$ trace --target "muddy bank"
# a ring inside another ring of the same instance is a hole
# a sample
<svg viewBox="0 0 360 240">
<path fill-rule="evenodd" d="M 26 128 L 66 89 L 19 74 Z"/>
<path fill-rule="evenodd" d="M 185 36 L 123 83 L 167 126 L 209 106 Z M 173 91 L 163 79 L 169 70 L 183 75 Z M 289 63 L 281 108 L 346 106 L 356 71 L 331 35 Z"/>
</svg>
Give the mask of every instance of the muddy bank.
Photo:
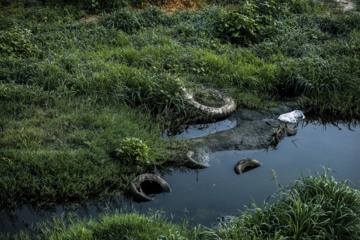
<svg viewBox="0 0 360 240">
<path fill-rule="evenodd" d="M 225 131 L 218 132 L 202 137 L 196 138 L 189 140 L 187 156 L 189 160 L 193 160 L 199 164 L 200 168 L 209 166 L 209 157 L 211 153 L 229 150 L 251 150 L 264 149 L 268 148 L 274 133 L 273 128 L 281 123 L 278 119 L 279 115 L 299 108 L 296 103 L 290 102 L 281 102 L 278 106 L 266 111 L 261 111 L 249 109 L 239 109 L 228 117 L 229 120 L 237 122 L 236 127 Z"/>
</svg>

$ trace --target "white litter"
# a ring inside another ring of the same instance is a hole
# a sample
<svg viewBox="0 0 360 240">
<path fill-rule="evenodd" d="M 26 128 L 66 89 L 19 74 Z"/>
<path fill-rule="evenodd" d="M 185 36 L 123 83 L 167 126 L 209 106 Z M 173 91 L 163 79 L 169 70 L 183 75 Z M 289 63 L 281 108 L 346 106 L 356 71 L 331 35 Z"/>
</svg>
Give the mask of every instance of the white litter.
<svg viewBox="0 0 360 240">
<path fill-rule="evenodd" d="M 294 110 L 294 111 L 287 113 L 282 114 L 277 118 L 281 121 L 291 123 L 297 123 L 299 120 L 304 119 L 305 119 L 305 116 L 302 111 L 298 110 Z"/>
</svg>

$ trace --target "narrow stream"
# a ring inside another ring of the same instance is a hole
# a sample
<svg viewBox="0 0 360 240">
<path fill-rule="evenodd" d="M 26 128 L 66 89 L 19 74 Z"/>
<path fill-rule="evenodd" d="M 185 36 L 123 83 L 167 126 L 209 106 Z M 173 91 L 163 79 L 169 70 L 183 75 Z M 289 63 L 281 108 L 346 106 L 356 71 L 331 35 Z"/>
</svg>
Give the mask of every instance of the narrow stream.
<svg viewBox="0 0 360 240">
<path fill-rule="evenodd" d="M 118 197 L 106 206 L 90 205 L 79 207 L 76 211 L 80 216 L 95 217 L 106 209 L 110 213 L 120 208 L 133 209 L 140 213 L 148 212 L 150 208 L 164 211 L 169 218 L 173 218 L 173 222 L 179 223 L 185 215 L 194 224 L 200 223 L 207 226 L 215 225 L 218 217 L 225 215 L 237 215 L 247 206 L 253 202 L 259 205 L 277 189 L 272 170 L 276 172 L 278 184 L 287 185 L 293 180 L 300 178 L 302 174 L 307 176 L 316 172 L 324 173 L 324 168 L 329 169 L 329 174 L 339 181 L 342 179 L 349 180 L 349 185 L 354 188 L 360 189 L 360 128 L 359 123 L 345 124 L 330 124 L 324 125 L 315 121 L 310 122 L 301 122 L 297 128 L 299 132 L 294 136 L 284 138 L 278 145 L 276 149 L 244 151 L 224 151 L 211 154 L 210 159 L 211 168 L 181 172 L 177 170 L 162 177 L 171 185 L 172 193 L 156 195 L 154 201 L 143 203 L 134 203 L 123 197 Z M 53 216 L 59 216 L 65 212 L 71 212 L 58 205 L 54 211 L 36 210 L 28 206 L 23 206 L 10 213 L 0 212 L 0 232 L 7 233 L 14 233 L 22 229 L 27 229 L 29 224 L 40 222 Z M 194 138 L 218 131 L 228 130 L 235 126 L 236 122 L 225 121 L 200 128 L 191 127 L 177 137 L 182 138 Z M 255 158 L 264 165 L 240 175 L 236 174 L 233 169 L 238 160 L 244 158 Z"/>
<path fill-rule="evenodd" d="M 349 180 L 349 185 L 360 190 L 360 177 L 359 173 L 360 167 L 360 125 L 349 127 L 345 124 L 333 125 L 323 125 L 317 122 L 307 124 L 303 122 L 298 127 L 297 135 L 285 138 L 279 143 L 276 149 L 244 151 L 224 151 L 213 153 L 210 157 L 210 168 L 184 173 L 174 171 L 172 175 L 167 175 L 163 178 L 169 183 L 173 191 L 169 194 L 157 195 L 153 202 L 139 204 L 144 209 L 151 207 L 162 208 L 165 212 L 175 214 L 175 220 L 180 221 L 186 208 L 186 215 L 196 223 L 200 223 L 209 226 L 214 223 L 219 216 L 226 215 L 236 215 L 253 201 L 260 206 L 267 197 L 276 191 L 277 187 L 271 170 L 275 170 L 278 184 L 287 185 L 293 180 L 300 178 L 302 173 L 304 176 L 313 175 L 317 172 L 324 174 L 324 168 L 329 170 L 329 174 L 339 181 L 342 179 Z M 234 166 L 242 158 L 255 158 L 264 165 L 239 176 L 234 171 Z"/>
</svg>

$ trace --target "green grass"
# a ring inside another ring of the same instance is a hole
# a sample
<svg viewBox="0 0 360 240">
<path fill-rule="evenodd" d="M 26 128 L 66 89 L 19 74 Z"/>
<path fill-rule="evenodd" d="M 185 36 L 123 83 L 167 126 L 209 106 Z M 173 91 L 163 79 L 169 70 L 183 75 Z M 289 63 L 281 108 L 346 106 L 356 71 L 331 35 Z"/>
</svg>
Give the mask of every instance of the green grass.
<svg viewBox="0 0 360 240">
<path fill-rule="evenodd" d="M 303 177 L 286 187 L 279 186 L 278 193 L 272 196 L 276 199 L 273 204 L 264 203 L 260 208 L 254 204 L 246 210 L 231 223 L 224 223 L 216 228 L 208 228 L 201 225 L 193 226 L 189 225 L 188 221 L 184 217 L 182 224 L 174 224 L 163 216 L 162 211 L 151 211 L 145 215 L 118 212 L 99 216 L 97 219 L 85 220 L 70 218 L 65 219 L 55 218 L 45 223 L 40 227 L 41 234 L 33 235 L 23 232 L 16 236 L 22 239 L 101 239 L 233 239 L 360 239 L 360 194 L 358 190 L 350 188 L 345 181 L 338 182 L 326 172 L 322 175 L 318 174 L 314 176 Z"/>
<path fill-rule="evenodd" d="M 185 145 L 172 139 L 163 140 L 161 134 L 166 127 L 204 118 L 182 99 L 183 90 L 201 87 L 212 87 L 231 95 L 240 107 L 265 109 L 274 106 L 278 100 L 291 99 L 309 107 L 320 115 L 329 113 L 336 116 L 359 118 L 360 114 L 360 61 L 359 57 L 360 15 L 354 12 L 343 13 L 337 10 L 335 1 L 324 1 L 322 5 L 312 1 L 257 1 L 208 1 L 200 11 L 177 11 L 172 14 L 166 14 L 159 8 L 153 6 L 141 11 L 132 11 L 130 6 L 139 6 L 142 2 L 98 1 L 25 1 L 2 1 L 0 19 L 0 160 L 1 209 L 24 203 L 47 205 L 80 201 L 95 197 L 103 197 L 125 191 L 128 183 L 135 174 L 152 171 L 155 166 L 181 165 L 183 156 L 178 153 Z M 136 161 L 119 164 L 114 157 L 114 152 L 125 138 L 137 138 L 145 143 L 149 150 L 148 159 L 143 160 L 154 164 L 136 164 Z M 84 15 L 101 12 L 102 17 L 99 21 L 87 22 L 80 20 Z M 241 38 L 231 26 L 243 27 Z M 176 161 L 169 162 L 177 155 Z"/>
<path fill-rule="evenodd" d="M 349 187 L 347 181 L 337 182 L 333 177 L 329 177 L 327 171 L 325 174 L 313 176 L 303 177 L 287 187 L 280 186 L 279 192 L 275 195 L 277 199 L 273 204 L 264 203 L 260 208 L 254 204 L 241 215 L 238 221 L 230 224 L 219 231 L 220 238 L 227 239 L 233 239 L 240 234 L 244 234 L 249 239 L 282 239 L 286 238 L 297 239 L 360 239 L 360 220 L 359 216 L 360 206 L 359 191 Z"/>
<path fill-rule="evenodd" d="M 37 205 L 48 205 L 57 202 L 71 202 L 84 200 L 95 197 L 106 197 L 110 194 L 114 194 L 126 189 L 129 181 L 138 174 L 150 170 L 155 165 L 161 168 L 161 164 L 170 154 L 163 149 L 174 147 L 174 143 L 170 141 L 161 141 L 159 134 L 163 126 L 155 123 L 152 117 L 139 111 L 124 107 L 118 108 L 110 108 L 106 106 L 71 102 L 61 102 L 54 108 L 45 109 L 37 108 L 23 112 L 26 118 L 14 119 L 4 124 L 4 129 L 1 133 L 2 137 L 0 141 L 2 147 L 1 151 L 0 172 L 2 177 L 0 181 L 1 189 L 1 196 L 0 205 L 4 207 L 11 207 L 23 203 L 29 203 Z M 113 155 L 114 150 L 121 146 L 121 142 L 126 135 L 142 139 L 150 149 L 147 159 L 152 162 L 151 166 L 143 165 L 139 166 L 135 163 L 118 161 Z"/>
</svg>

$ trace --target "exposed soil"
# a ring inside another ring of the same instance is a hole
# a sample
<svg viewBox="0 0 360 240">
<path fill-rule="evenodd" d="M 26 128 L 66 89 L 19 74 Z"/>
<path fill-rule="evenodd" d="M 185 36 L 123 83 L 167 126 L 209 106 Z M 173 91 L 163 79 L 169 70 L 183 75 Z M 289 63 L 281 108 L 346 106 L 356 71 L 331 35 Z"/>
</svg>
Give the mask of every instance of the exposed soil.
<svg viewBox="0 0 360 240">
<path fill-rule="evenodd" d="M 95 15 L 90 15 L 82 18 L 77 21 L 83 21 L 87 22 L 98 21 L 101 17 L 101 15 L 97 14 Z"/>
<path fill-rule="evenodd" d="M 155 5 L 162 9 L 166 14 L 170 14 L 176 11 L 190 10 L 193 11 L 199 10 L 201 7 L 201 2 L 198 0 L 166 0 L 157 2 L 156 3 Z M 143 4 L 143 7 L 147 7 L 154 3 L 150 0 Z"/>
</svg>

